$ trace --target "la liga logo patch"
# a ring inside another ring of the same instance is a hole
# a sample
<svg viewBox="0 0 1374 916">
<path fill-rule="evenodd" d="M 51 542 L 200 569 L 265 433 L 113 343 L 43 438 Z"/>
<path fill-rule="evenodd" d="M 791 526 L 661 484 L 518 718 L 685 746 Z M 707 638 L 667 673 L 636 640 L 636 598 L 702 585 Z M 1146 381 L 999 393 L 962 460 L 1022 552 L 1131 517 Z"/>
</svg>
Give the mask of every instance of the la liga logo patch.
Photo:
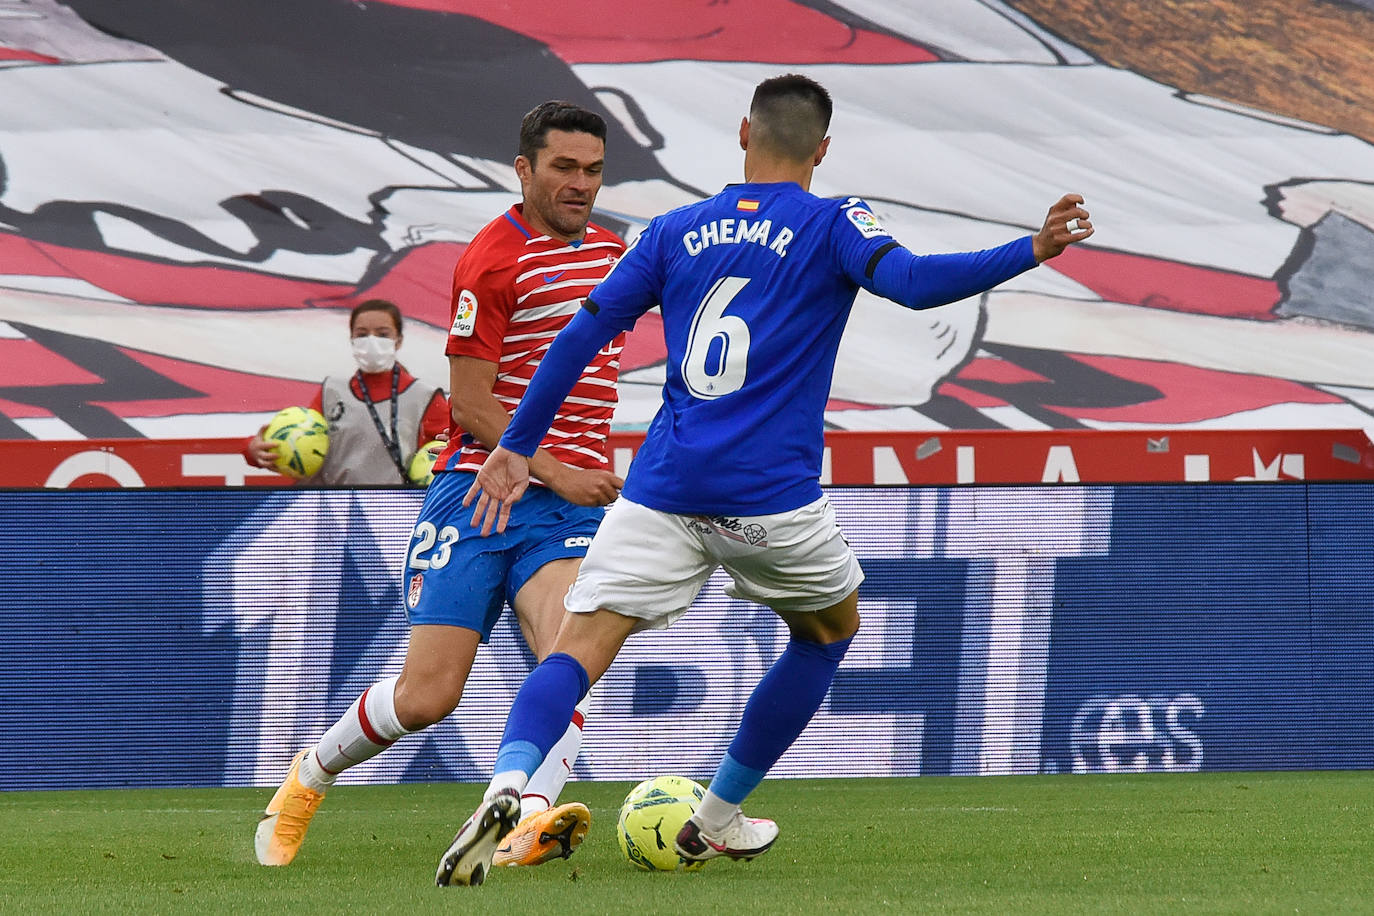
<svg viewBox="0 0 1374 916">
<path fill-rule="evenodd" d="M 845 214 L 848 219 L 865 238 L 871 238 L 876 236 L 889 234 L 878 221 L 872 212 L 863 206 L 855 206 L 846 210 Z"/>
<path fill-rule="evenodd" d="M 475 328 L 475 318 L 478 306 L 478 301 L 475 293 L 464 288 L 459 294 L 455 309 L 455 315 L 450 332 L 451 336 L 471 337 Z"/>
</svg>

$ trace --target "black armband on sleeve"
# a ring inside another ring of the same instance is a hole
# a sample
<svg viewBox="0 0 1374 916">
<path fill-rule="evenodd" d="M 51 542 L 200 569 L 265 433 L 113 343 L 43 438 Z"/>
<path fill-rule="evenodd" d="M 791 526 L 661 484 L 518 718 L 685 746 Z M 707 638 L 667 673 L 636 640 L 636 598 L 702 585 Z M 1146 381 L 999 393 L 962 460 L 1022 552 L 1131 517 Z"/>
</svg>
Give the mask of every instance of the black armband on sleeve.
<svg viewBox="0 0 1374 916">
<path fill-rule="evenodd" d="M 592 315 L 595 316 L 599 314 L 600 308 L 590 297 L 582 299 L 581 307 L 586 310 Z"/>
<path fill-rule="evenodd" d="M 875 251 L 868 261 L 865 268 L 865 273 L 866 279 L 871 280 L 880 261 L 891 251 L 900 246 L 898 242 L 894 240 L 887 243 Z"/>
</svg>

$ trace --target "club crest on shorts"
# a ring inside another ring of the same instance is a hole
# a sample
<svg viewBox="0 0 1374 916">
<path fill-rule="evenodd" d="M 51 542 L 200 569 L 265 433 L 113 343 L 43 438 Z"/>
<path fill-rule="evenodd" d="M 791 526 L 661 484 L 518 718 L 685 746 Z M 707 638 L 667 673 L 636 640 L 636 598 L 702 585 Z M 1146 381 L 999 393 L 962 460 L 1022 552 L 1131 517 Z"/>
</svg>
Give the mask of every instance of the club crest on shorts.
<svg viewBox="0 0 1374 916">
<path fill-rule="evenodd" d="M 423 577 L 423 573 L 416 573 L 411 577 L 407 595 L 407 607 L 414 609 L 417 605 L 422 591 Z"/>
</svg>

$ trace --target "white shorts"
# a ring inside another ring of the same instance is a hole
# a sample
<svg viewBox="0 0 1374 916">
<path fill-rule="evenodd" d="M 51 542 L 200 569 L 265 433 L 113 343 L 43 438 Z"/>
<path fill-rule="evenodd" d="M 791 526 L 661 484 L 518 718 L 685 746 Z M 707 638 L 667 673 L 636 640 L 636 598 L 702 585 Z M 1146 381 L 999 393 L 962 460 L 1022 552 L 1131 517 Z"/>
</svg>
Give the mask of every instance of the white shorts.
<svg viewBox="0 0 1374 916">
<path fill-rule="evenodd" d="M 750 517 L 713 517 L 670 514 L 648 508 L 621 497 L 607 511 L 565 600 L 569 612 L 586 613 L 602 608 L 644 621 L 637 629 L 666 627 L 686 612 L 716 567 L 723 567 L 734 582 L 726 587 L 727 594 L 786 612 L 820 611 L 839 603 L 864 580 L 859 563 L 836 523 L 834 511 L 825 497 L 790 512 Z"/>
</svg>

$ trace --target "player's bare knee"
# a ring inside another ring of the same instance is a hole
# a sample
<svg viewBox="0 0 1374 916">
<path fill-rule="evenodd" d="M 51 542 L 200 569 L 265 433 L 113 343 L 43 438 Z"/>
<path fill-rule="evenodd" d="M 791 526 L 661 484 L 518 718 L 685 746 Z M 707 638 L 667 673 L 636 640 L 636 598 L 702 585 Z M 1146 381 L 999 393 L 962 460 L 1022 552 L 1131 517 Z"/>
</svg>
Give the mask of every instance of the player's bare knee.
<svg viewBox="0 0 1374 916">
<path fill-rule="evenodd" d="M 861 620 L 859 614 L 855 611 L 843 621 L 836 631 L 837 634 L 835 638 L 828 641 L 833 642 L 853 638 L 857 633 L 860 628 Z"/>
<path fill-rule="evenodd" d="M 462 695 L 463 684 L 444 681 L 428 681 L 417 684 L 402 677 L 396 685 L 394 697 L 396 716 L 403 728 L 414 731 L 428 727 L 442 720 L 455 709 Z"/>
<path fill-rule="evenodd" d="M 849 639 L 857 633 L 860 623 L 855 596 L 851 595 L 838 604 L 820 611 L 808 613 L 788 612 L 779 612 L 794 638 L 825 645 Z"/>
<path fill-rule="evenodd" d="M 826 645 L 850 639 L 857 633 L 860 623 L 859 615 L 856 613 L 851 616 L 835 621 L 826 621 L 823 626 L 818 628 L 818 632 L 812 641 Z"/>
<path fill-rule="evenodd" d="M 852 626 L 842 622 L 826 621 L 816 618 L 805 621 L 789 622 L 789 630 L 792 638 L 823 645 L 839 642 L 852 637 L 858 628 L 857 616 L 853 621 Z"/>
</svg>

